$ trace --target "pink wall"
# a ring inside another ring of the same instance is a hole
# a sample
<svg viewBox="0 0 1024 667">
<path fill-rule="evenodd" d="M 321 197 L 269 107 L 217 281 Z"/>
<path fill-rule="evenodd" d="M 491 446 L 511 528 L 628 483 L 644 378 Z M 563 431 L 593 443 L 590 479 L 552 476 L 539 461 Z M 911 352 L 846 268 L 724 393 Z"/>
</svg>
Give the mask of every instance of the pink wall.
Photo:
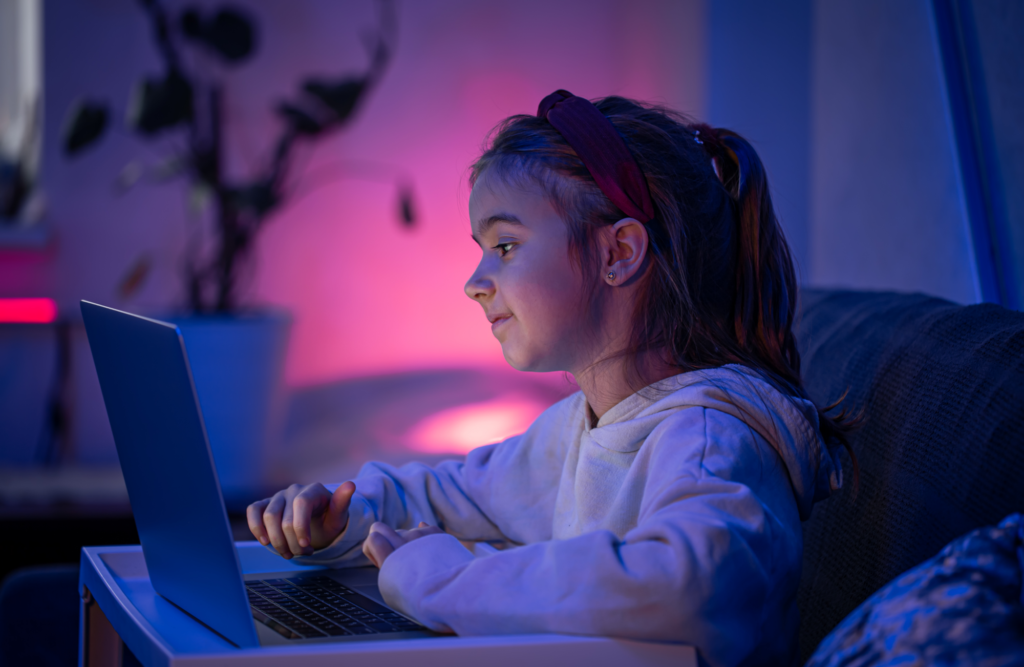
<svg viewBox="0 0 1024 667">
<path fill-rule="evenodd" d="M 505 363 L 477 306 L 463 295 L 462 286 L 479 257 L 468 231 L 466 169 L 476 155 L 488 130 L 507 114 L 533 112 L 542 96 L 561 86 L 586 97 L 617 93 L 663 102 L 699 114 L 703 111 L 703 4 L 700 0 L 479 2 L 472 0 L 400 2 L 398 50 L 390 68 L 349 129 L 303 152 L 306 176 L 298 181 L 306 192 L 269 223 L 259 244 L 249 301 L 284 306 L 296 316 L 286 378 L 293 385 L 399 369 Z M 57 137 L 67 105 L 80 94 L 104 95 L 121 112 L 134 78 L 159 69 L 137 6 L 128 0 L 55 0 L 46 7 L 47 110 L 44 164 L 54 241 L 48 253 L 32 258 L 9 256 L 4 265 L 0 296 L 52 296 L 73 317 L 81 297 L 149 313 L 165 311 L 182 301 L 176 265 L 188 230 L 182 187 L 142 185 L 123 197 L 113 196 L 111 183 L 130 158 L 156 163 L 161 148 L 118 133 L 72 163 L 57 154 Z M 359 71 L 366 61 L 358 35 L 376 21 L 371 0 L 246 0 L 263 27 L 258 57 L 226 75 L 230 169 L 241 175 L 265 156 L 278 129 L 271 103 L 293 91 L 301 77 Z M 409 233 L 396 223 L 394 188 L 384 183 L 329 178 L 340 171 L 339 161 L 387 162 L 412 178 L 420 223 Z M 155 269 L 141 291 L 129 301 L 119 301 L 115 286 L 136 259 L 146 253 Z"/>
</svg>

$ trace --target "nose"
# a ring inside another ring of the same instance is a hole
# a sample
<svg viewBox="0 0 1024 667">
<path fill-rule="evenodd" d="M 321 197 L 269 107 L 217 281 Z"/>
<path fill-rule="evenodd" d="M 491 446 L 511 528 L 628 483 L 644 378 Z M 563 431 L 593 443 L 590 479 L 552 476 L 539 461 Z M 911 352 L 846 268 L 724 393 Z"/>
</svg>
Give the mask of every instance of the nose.
<svg viewBox="0 0 1024 667">
<path fill-rule="evenodd" d="M 495 292 L 495 285 L 493 281 L 486 273 L 484 269 L 484 262 L 482 261 L 466 283 L 464 289 L 468 297 L 479 302 L 483 302 L 493 296 Z"/>
</svg>

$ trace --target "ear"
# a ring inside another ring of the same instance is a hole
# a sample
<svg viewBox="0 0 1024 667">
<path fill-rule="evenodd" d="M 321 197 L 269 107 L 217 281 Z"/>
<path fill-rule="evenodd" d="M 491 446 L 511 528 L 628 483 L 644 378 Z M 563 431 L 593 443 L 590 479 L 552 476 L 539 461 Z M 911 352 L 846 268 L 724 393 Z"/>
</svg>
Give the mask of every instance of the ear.
<svg viewBox="0 0 1024 667">
<path fill-rule="evenodd" d="M 602 278 L 605 283 L 612 285 L 623 285 L 638 276 L 645 260 L 649 241 L 648 233 L 643 224 L 632 218 L 623 218 L 610 227 L 605 228 L 606 232 L 602 252 L 603 259 Z"/>
</svg>

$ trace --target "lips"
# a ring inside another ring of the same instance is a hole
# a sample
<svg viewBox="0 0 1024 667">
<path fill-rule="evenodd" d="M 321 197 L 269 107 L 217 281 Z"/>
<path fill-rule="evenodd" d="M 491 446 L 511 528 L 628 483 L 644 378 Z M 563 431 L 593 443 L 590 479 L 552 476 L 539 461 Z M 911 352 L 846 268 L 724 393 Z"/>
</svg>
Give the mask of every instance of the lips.
<svg viewBox="0 0 1024 667">
<path fill-rule="evenodd" d="M 491 323 L 492 334 L 506 322 L 511 319 L 511 314 L 499 314 L 501 315 L 489 316 L 488 315 L 488 319 Z"/>
</svg>

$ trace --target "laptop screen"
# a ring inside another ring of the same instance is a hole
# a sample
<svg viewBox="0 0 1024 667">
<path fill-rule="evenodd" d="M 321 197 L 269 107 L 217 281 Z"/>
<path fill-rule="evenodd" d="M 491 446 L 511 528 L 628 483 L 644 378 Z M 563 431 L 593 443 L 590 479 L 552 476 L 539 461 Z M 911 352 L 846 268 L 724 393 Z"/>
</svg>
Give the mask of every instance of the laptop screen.
<svg viewBox="0 0 1024 667">
<path fill-rule="evenodd" d="M 183 340 L 176 326 L 83 301 L 80 307 L 151 581 L 157 592 L 241 648 L 259 645 L 199 405 Z"/>
</svg>

